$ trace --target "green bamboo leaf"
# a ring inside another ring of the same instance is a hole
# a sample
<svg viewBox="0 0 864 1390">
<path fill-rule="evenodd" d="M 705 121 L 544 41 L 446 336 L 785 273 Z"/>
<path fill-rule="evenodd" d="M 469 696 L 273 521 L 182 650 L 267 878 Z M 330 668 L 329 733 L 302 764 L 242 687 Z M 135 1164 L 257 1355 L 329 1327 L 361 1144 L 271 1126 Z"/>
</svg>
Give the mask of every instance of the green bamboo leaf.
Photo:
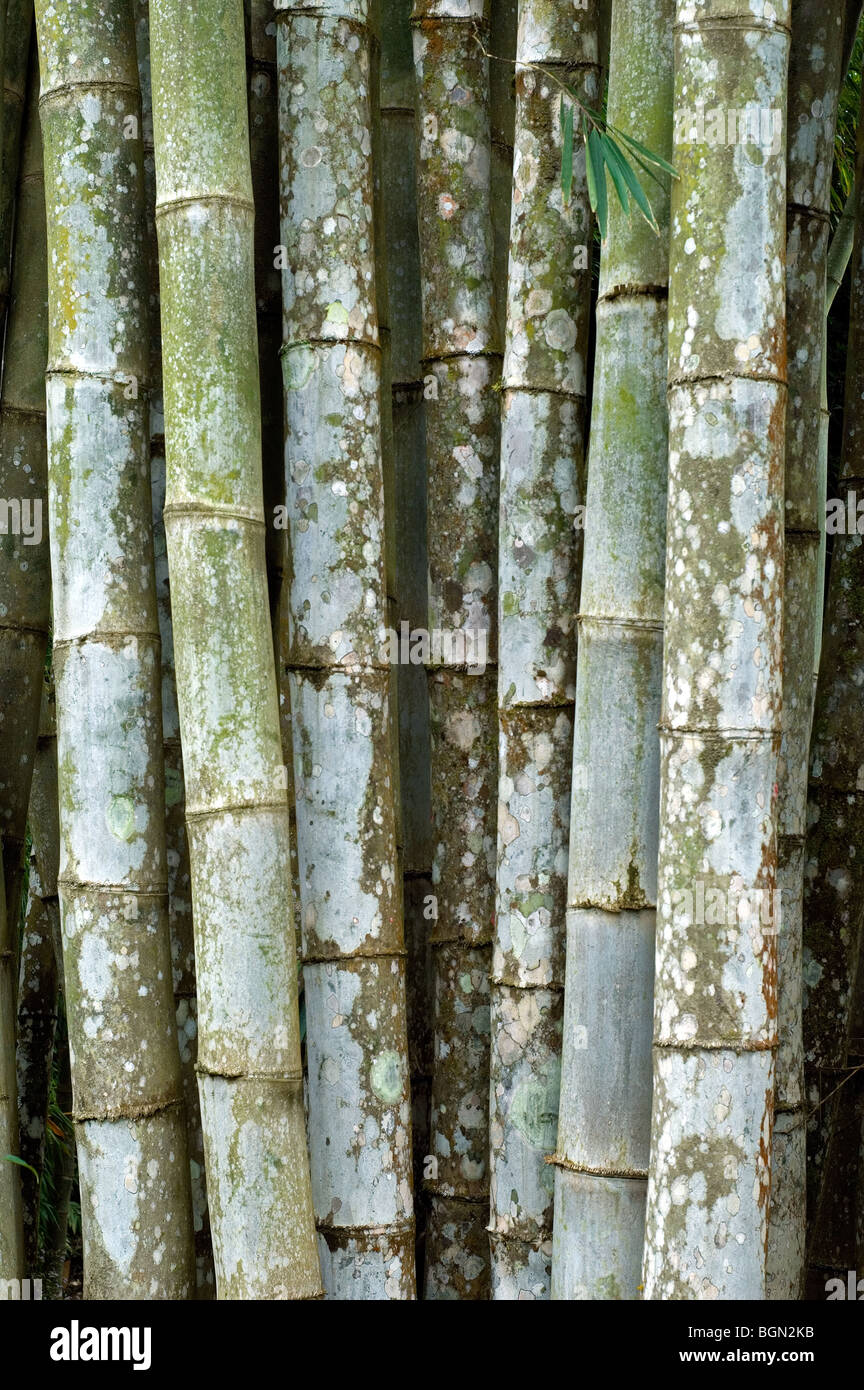
<svg viewBox="0 0 864 1390">
<path fill-rule="evenodd" d="M 594 170 L 592 162 L 588 155 L 588 126 L 583 115 L 583 130 L 586 148 L 586 173 L 589 201 L 592 211 L 596 211 L 597 201 L 597 190 Z"/>
<path fill-rule="evenodd" d="M 622 139 L 645 160 L 661 169 L 677 180 L 679 175 L 673 166 L 660 156 L 656 154 L 624 132 L 617 129 L 613 132 Z"/>
<path fill-rule="evenodd" d="M 40 1176 L 36 1169 L 31 1165 L 19 1157 L 11 1154 L 5 1154 L 4 1160 L 24 1168 L 31 1172 L 38 1181 Z"/>
<path fill-rule="evenodd" d="M 593 124 L 604 133 L 615 135 L 626 142 L 629 146 L 651 164 L 677 179 L 679 176 L 675 168 L 662 157 L 622 130 L 610 124 L 602 114 L 581 102 L 571 88 L 565 88 L 580 107 L 584 116 L 590 117 Z"/>
<path fill-rule="evenodd" d="M 561 124 L 563 139 L 561 177 L 562 192 L 565 206 L 569 204 L 572 190 L 573 172 L 574 137 L 574 109 L 572 105 L 565 106 L 562 97 L 561 106 Z"/>
<path fill-rule="evenodd" d="M 586 169 L 592 167 L 596 203 L 592 205 L 596 214 L 601 236 L 601 241 L 605 241 L 607 233 L 608 209 L 604 152 L 598 131 L 594 127 L 587 135 Z"/>
<path fill-rule="evenodd" d="M 621 175 L 630 191 L 634 200 L 645 219 L 654 231 L 659 235 L 659 228 L 649 201 L 633 169 L 624 155 L 609 137 L 603 137 L 606 144 L 610 147 L 607 153 L 607 160 L 610 164 L 611 172 L 613 159 L 618 167 Z"/>
<path fill-rule="evenodd" d="M 606 161 L 607 166 L 617 193 L 620 203 L 625 215 L 629 213 L 629 196 L 627 182 L 623 172 L 622 166 L 625 162 L 620 151 L 611 138 L 603 134 L 600 138 Z"/>
<path fill-rule="evenodd" d="M 664 183 L 656 171 L 638 155 L 633 150 L 627 152 L 640 167 L 653 181 L 661 190 L 665 191 Z"/>
</svg>

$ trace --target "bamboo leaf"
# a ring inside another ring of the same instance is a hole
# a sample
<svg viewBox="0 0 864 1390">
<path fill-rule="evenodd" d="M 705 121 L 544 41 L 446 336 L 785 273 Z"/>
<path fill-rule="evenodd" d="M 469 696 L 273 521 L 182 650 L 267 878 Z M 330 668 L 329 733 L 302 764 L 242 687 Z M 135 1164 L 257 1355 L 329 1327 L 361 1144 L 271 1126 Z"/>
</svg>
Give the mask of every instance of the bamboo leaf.
<svg viewBox="0 0 864 1390">
<path fill-rule="evenodd" d="M 594 124 L 601 128 L 605 133 L 614 135 L 621 139 L 646 161 L 677 179 L 679 175 L 673 166 L 661 156 L 654 152 L 630 135 L 608 122 L 602 113 L 580 103 L 583 113 L 589 116 Z M 571 93 L 575 99 L 575 93 Z"/>
<path fill-rule="evenodd" d="M 673 166 L 660 156 L 656 154 L 624 132 L 617 129 L 613 132 L 622 139 L 645 160 L 661 169 L 677 180 L 679 175 Z"/>
<path fill-rule="evenodd" d="M 40 1176 L 36 1169 L 31 1165 L 16 1155 L 6 1154 L 4 1160 L 24 1168 L 31 1172 L 38 1181 Z"/>
<path fill-rule="evenodd" d="M 586 173 L 589 201 L 592 211 L 596 212 L 597 202 L 597 190 L 595 174 L 593 164 L 588 152 L 588 141 L 589 135 L 587 123 L 583 115 L 583 129 L 586 147 Z"/>
<path fill-rule="evenodd" d="M 606 241 L 608 218 L 608 207 L 604 151 L 600 141 L 600 136 L 595 127 L 587 135 L 586 168 L 592 166 L 593 180 L 596 202 L 592 206 L 596 214 L 602 241 Z"/>
<path fill-rule="evenodd" d="M 659 228 L 649 201 L 634 171 L 624 155 L 609 137 L 603 136 L 604 146 L 607 150 L 607 159 L 611 173 L 617 167 L 642 215 L 654 231 L 659 235 Z"/>
<path fill-rule="evenodd" d="M 626 162 L 611 137 L 603 134 L 600 138 L 606 161 L 607 166 L 617 193 L 620 204 L 625 214 L 629 214 L 629 196 L 627 183 L 622 167 Z"/>
<path fill-rule="evenodd" d="M 665 191 L 662 180 L 656 171 L 638 155 L 633 150 L 627 151 L 632 158 L 660 189 Z"/>
<path fill-rule="evenodd" d="M 572 105 L 565 106 L 562 96 L 561 107 L 561 125 L 563 138 L 561 180 L 562 192 L 565 206 L 569 205 L 572 191 L 573 171 L 574 136 L 574 109 Z"/>
</svg>

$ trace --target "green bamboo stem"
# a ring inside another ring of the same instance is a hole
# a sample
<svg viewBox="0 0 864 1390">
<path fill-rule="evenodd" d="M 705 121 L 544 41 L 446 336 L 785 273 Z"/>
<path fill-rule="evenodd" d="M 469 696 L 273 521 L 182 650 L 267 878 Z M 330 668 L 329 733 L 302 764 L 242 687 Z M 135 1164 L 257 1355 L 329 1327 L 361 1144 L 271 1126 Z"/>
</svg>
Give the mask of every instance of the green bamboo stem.
<svg viewBox="0 0 864 1390">
<path fill-rule="evenodd" d="M 212 1297 L 215 1287 L 206 1185 L 203 1136 L 196 1073 L 198 1014 L 189 854 L 185 822 L 185 794 L 176 685 L 167 549 L 163 516 L 166 481 L 161 348 L 158 252 L 155 222 L 156 179 L 151 85 L 149 0 L 135 0 L 137 57 L 142 96 L 142 130 L 147 233 L 150 346 L 150 468 L 156 590 L 161 649 L 163 752 L 165 771 L 165 822 L 168 877 L 168 906 L 172 961 L 172 978 L 189 1156 L 198 1297 Z"/>
<path fill-rule="evenodd" d="M 627 216 L 610 192 L 609 233 L 601 255 L 576 694 L 567 927 L 567 968 L 554 1230 L 553 1297 L 636 1299 L 640 1280 L 650 1131 L 651 1046 L 660 748 L 657 727 L 660 712 L 667 463 L 666 366 L 669 192 L 651 185 L 651 198 L 660 231 L 658 236 L 633 209 Z M 640 8 L 622 0 L 613 5 L 608 120 L 664 157 L 671 157 L 673 0 L 659 0 Z"/>
<path fill-rule="evenodd" d="M 253 220 L 242 0 L 150 0 L 167 476 L 165 509 L 180 727 L 183 750 L 199 1005 L 198 1074 L 218 1298 L 316 1298 L 320 1290 L 305 1142 L 290 879 L 288 806 L 283 784 L 275 669 L 267 603 L 254 281 Z"/>
<path fill-rule="evenodd" d="M 153 572 L 147 407 L 148 340 L 141 108 L 131 1 L 85 0 L 71 10 L 40 0 L 36 10 L 41 66 L 49 277 L 48 451 L 54 651 L 57 697 L 61 864 L 59 885 L 84 1239 L 85 1297 L 184 1298 L 193 1284 L 189 1178 L 171 983 L 167 903 L 158 620 Z"/>
</svg>

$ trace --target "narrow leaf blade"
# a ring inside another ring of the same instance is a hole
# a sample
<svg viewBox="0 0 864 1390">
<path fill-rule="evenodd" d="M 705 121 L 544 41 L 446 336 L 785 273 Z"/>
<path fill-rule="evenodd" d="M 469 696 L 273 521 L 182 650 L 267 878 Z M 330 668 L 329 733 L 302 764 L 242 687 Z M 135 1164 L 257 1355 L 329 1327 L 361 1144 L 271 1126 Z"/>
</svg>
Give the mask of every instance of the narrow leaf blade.
<svg viewBox="0 0 864 1390">
<path fill-rule="evenodd" d="M 561 121 L 563 138 L 562 153 L 561 180 L 562 191 L 565 207 L 569 204 L 572 190 L 573 174 L 574 139 L 574 109 L 572 105 L 568 105 L 565 110 L 562 97 Z"/>
<path fill-rule="evenodd" d="M 612 157 L 617 161 L 620 172 L 634 200 L 645 219 L 654 231 L 659 234 L 659 229 L 649 201 L 634 171 L 624 155 L 613 145 Z"/>
<path fill-rule="evenodd" d="M 673 178 L 678 179 L 679 175 L 673 166 L 660 156 L 650 150 L 625 132 L 616 130 L 615 133 L 647 161 L 669 174 Z"/>
<path fill-rule="evenodd" d="M 610 137 L 604 135 L 600 137 L 606 160 L 606 164 L 610 174 L 620 203 L 625 215 L 629 213 L 629 196 L 627 183 L 622 171 L 623 160 L 617 147 Z"/>
<path fill-rule="evenodd" d="M 600 141 L 600 137 L 596 129 L 592 129 L 588 137 L 588 144 L 586 164 L 592 164 L 596 196 L 596 213 L 602 241 L 606 241 L 608 218 L 608 209 L 604 152 Z"/>
</svg>

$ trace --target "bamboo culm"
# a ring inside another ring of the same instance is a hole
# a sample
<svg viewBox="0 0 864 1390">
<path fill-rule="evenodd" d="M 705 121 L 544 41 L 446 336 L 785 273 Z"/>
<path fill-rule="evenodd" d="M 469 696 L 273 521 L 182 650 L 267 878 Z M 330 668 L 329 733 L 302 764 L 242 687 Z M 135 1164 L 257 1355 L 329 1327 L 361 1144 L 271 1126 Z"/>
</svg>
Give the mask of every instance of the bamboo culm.
<svg viewBox="0 0 864 1390">
<path fill-rule="evenodd" d="M 434 1029 L 425 1286 L 426 1299 L 484 1299 L 489 1297 L 489 975 L 493 929 L 495 869 L 497 524 L 500 402 L 493 388 L 500 376 L 501 346 L 495 311 L 488 61 L 477 39 L 489 45 L 489 9 L 483 0 L 417 0 L 412 17 L 416 88 L 416 168 L 423 318 L 422 347 L 427 454 L 428 632 L 468 634 L 429 664 L 434 918 L 429 936 L 433 947 Z M 483 650 L 484 660 L 471 666 L 468 637 Z"/>
<path fill-rule="evenodd" d="M 517 43 L 515 143 L 502 395 L 499 534 L 499 607 L 498 724 L 499 774 L 496 924 L 491 976 L 490 1167 L 492 1292 L 495 1299 L 549 1298 L 554 1170 L 545 1161 L 556 1145 L 560 1070 L 575 662 L 584 484 L 584 448 L 592 227 L 583 154 L 579 156 L 573 192 L 566 206 L 561 183 L 561 82 L 572 85 L 589 107 L 600 100 L 596 3 L 575 15 L 546 0 L 521 0 Z"/>
<path fill-rule="evenodd" d="M 628 215 L 610 198 L 609 233 L 601 255 L 579 632 L 569 865 L 564 1039 L 554 1222 L 553 1297 L 571 1299 L 635 1299 L 640 1281 L 650 1132 L 653 971 L 659 803 L 659 753 L 667 456 L 666 368 L 669 192 L 654 185 L 651 200 L 660 235 L 632 210 Z M 619 0 L 612 13 L 612 54 L 607 112 L 609 121 L 662 155 L 671 157 L 673 0 L 655 0 L 638 8 Z"/>
<path fill-rule="evenodd" d="M 822 354 L 825 330 L 825 294 L 834 129 L 841 75 L 844 0 L 792 0 L 788 112 L 786 294 L 788 380 L 785 479 L 783 706 L 778 809 L 778 886 L 781 906 L 778 948 L 778 1046 L 765 1297 L 772 1299 L 799 1298 L 804 1274 L 806 1180 L 802 1019 L 802 905 L 809 741 L 813 710 L 812 666 L 822 614 L 819 555 L 823 531 L 818 449 L 812 448 L 821 431 Z"/>
<path fill-rule="evenodd" d="M 189 1174 L 172 993 L 165 850 L 159 639 L 153 566 L 149 465 L 146 254 L 140 96 L 131 1 L 86 0 L 72 9 L 41 0 L 36 11 L 40 54 L 49 274 L 49 360 L 47 390 L 50 525 L 61 840 L 59 886 L 84 1243 L 86 1298 L 186 1298 L 193 1283 Z M 93 459 L 110 460 L 111 467 L 93 468 Z"/>
<path fill-rule="evenodd" d="M 688 112 L 761 103 L 785 120 L 789 3 L 751 5 L 748 0 L 719 0 L 695 12 L 688 0 L 678 0 L 675 29 L 675 114 L 669 284 L 669 487 L 667 508 L 652 1117 L 643 1278 L 646 1299 L 763 1298 L 777 1022 L 776 997 L 777 777 L 780 733 L 785 385 L 785 290 L 786 190 L 784 141 L 771 138 L 754 161 L 746 144 L 709 141 Z"/>
<path fill-rule="evenodd" d="M 242 0 L 151 0 L 150 11 L 167 478 L 165 510 L 179 718 L 183 751 L 199 1013 L 197 1065 L 218 1298 L 315 1298 L 321 1293 L 305 1135 L 290 870 L 290 838 L 266 580 L 251 181 Z"/>
<path fill-rule="evenodd" d="M 360 1299 L 412 1298 L 416 1289 L 401 869 L 397 851 L 396 776 L 390 665 L 383 637 L 389 616 L 381 410 L 382 358 L 377 319 L 372 128 L 372 33 L 367 5 L 328 1 L 310 11 L 300 6 L 280 10 L 277 34 L 282 242 L 287 253 L 283 282 L 284 482 L 289 544 L 280 628 L 280 663 L 287 675 L 292 728 L 308 1050 L 311 1168 L 325 1291 L 329 1297 Z M 348 111 L 354 126 L 346 144 L 345 123 Z"/>
</svg>

